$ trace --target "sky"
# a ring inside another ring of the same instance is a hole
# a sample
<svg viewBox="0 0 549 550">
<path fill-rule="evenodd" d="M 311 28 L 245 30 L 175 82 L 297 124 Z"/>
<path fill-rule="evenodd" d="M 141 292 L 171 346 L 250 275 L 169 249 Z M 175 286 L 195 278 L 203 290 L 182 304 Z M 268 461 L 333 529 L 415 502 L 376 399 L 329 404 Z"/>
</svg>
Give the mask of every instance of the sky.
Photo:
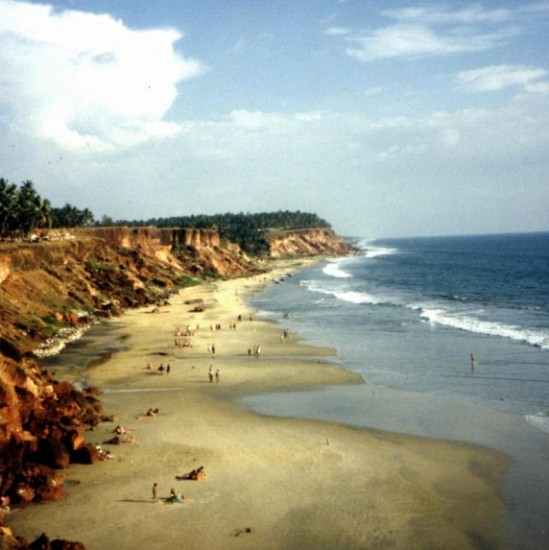
<svg viewBox="0 0 549 550">
<path fill-rule="evenodd" d="M 377 238 L 539 231 L 549 231 L 549 1 L 268 0 L 61 0 L 53 2 L 0 0 L 0 176 L 18 184 L 30 179 L 40 195 L 59 208 L 66 203 L 93 211 L 96 219 L 137 220 L 185 215 L 290 210 L 312 211 L 328 221 L 340 235 Z"/>
</svg>

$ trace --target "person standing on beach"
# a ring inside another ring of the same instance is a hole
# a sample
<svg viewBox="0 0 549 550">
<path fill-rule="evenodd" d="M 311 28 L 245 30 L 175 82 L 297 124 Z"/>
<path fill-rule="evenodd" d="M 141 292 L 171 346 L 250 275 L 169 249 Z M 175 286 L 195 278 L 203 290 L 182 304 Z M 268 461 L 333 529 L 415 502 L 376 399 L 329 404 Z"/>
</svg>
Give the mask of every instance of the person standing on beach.
<svg viewBox="0 0 549 550">
<path fill-rule="evenodd" d="M 217 384 L 220 380 L 220 372 L 218 368 L 215 373 L 215 377 Z"/>
<path fill-rule="evenodd" d="M 471 353 L 470 356 L 471 371 L 474 373 L 476 360 L 474 354 Z"/>
<path fill-rule="evenodd" d="M 155 482 L 152 487 L 152 500 L 155 501 L 157 500 L 157 490 L 158 484 Z"/>
<path fill-rule="evenodd" d="M 214 373 L 212 364 L 209 369 L 209 381 L 212 382 L 213 382 L 214 378 Z"/>
</svg>

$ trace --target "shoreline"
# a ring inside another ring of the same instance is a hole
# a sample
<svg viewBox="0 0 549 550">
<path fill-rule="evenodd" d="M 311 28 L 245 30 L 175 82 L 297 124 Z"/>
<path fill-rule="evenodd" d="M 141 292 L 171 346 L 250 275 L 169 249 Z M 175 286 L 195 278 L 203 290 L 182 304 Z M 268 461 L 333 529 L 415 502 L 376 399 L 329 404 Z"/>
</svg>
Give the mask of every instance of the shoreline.
<svg viewBox="0 0 549 550">
<path fill-rule="evenodd" d="M 96 466 L 71 466 L 64 474 L 70 484 L 68 500 L 15 510 L 7 520 L 15 532 L 30 539 L 46 525 L 50 535 L 83 542 L 88 550 L 110 547 L 201 548 L 360 548 L 372 546 L 474 548 L 481 542 L 495 548 L 504 548 L 502 482 L 509 461 L 505 455 L 477 446 L 362 429 L 314 420 L 277 418 L 257 414 L 237 402 L 240 397 L 291 390 L 303 390 L 363 383 L 362 377 L 339 366 L 335 350 L 311 346 L 292 335 L 285 340 L 273 322 L 255 319 L 244 298 L 287 271 L 275 268 L 269 274 L 189 288 L 172 297 L 173 304 L 158 309 L 167 315 L 149 315 L 134 310 L 108 322 L 112 332 L 127 332 L 127 349 L 117 350 L 108 361 L 85 371 L 91 385 L 105 390 L 101 398 L 106 412 L 116 415 L 114 424 L 102 424 L 86 438 L 103 445 L 118 423 L 128 429 L 135 442 L 108 448 L 114 458 Z M 182 503 L 166 504 L 151 498 L 152 483 L 158 483 L 158 497 L 166 497 L 172 487 L 188 496 Z M 198 327 L 187 339 L 193 347 L 175 347 L 174 330 L 185 326 Z M 203 464 L 208 477 L 204 481 L 180 481 L 175 478 Z M 204 312 L 190 313 L 186 299 L 204 299 Z M 220 382 L 208 382 L 209 365 L 221 372 Z M 160 409 L 155 417 L 142 417 L 151 406 Z M 259 358 L 246 352 L 258 344 L 262 348 Z M 158 370 L 159 363 L 171 365 L 170 375 Z M 213 343 L 216 348 L 215 357 L 206 348 Z M 286 270 L 300 267 L 294 262 Z"/>
</svg>

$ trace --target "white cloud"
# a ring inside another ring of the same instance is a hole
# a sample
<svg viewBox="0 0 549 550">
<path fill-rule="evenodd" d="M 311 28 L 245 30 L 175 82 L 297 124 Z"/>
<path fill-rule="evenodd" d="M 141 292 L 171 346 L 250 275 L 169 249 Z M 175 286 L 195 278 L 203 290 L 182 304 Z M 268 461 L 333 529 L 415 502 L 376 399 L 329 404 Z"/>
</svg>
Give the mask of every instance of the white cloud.
<svg viewBox="0 0 549 550">
<path fill-rule="evenodd" d="M 467 91 L 479 92 L 494 91 L 498 91 L 511 86 L 517 86 L 522 87 L 525 91 L 534 93 L 539 92 L 548 92 L 548 82 L 540 82 L 540 79 L 545 78 L 549 73 L 546 69 L 517 65 L 494 65 L 478 69 L 459 72 L 457 78 L 458 83 L 461 88 Z"/>
<path fill-rule="evenodd" d="M 347 54 L 360 60 L 366 62 L 384 58 L 437 56 L 486 50 L 495 46 L 508 36 L 510 31 L 504 31 L 492 33 L 453 32 L 446 34 L 439 33 L 428 26 L 416 24 L 396 24 L 376 30 L 366 35 L 355 36 L 350 39 L 358 46 L 346 49 Z"/>
<path fill-rule="evenodd" d="M 501 45 L 521 32 L 519 24 L 520 18 L 529 13 L 524 5 L 521 9 L 487 9 L 477 4 L 466 8 L 454 10 L 429 7 L 415 7 L 386 10 L 380 14 L 391 20 L 388 25 L 365 31 L 359 31 L 345 27 L 332 27 L 328 34 L 335 36 L 344 36 L 353 45 L 346 50 L 347 54 L 364 62 L 369 62 L 374 60 L 401 57 L 416 58 L 434 56 L 443 56 L 469 52 L 485 51 Z M 542 9 L 538 6 L 538 13 Z"/>
<path fill-rule="evenodd" d="M 176 83 L 198 76 L 206 70 L 200 62 L 183 57 L 174 50 L 174 43 L 183 37 L 176 29 L 132 30 L 110 16 L 74 11 L 55 11 L 52 6 L 0 0 L 0 102 L 7 104 L 10 110 L 12 127 L 40 138 L 47 138 L 67 148 L 90 147 L 100 149 L 131 145 L 159 136 L 172 135 L 179 130 L 177 125 L 162 120 L 177 95 Z"/>
<path fill-rule="evenodd" d="M 510 10 L 504 9 L 487 10 L 482 6 L 477 4 L 460 10 L 453 11 L 442 9 L 421 7 L 417 7 L 389 10 L 384 11 L 382 14 L 402 22 L 419 22 L 423 24 L 472 24 L 488 22 L 500 22 L 509 20 L 514 16 Z"/>
<path fill-rule="evenodd" d="M 329 27 L 324 31 L 326 35 L 335 36 L 342 36 L 347 35 L 351 33 L 351 29 L 347 27 Z"/>
</svg>

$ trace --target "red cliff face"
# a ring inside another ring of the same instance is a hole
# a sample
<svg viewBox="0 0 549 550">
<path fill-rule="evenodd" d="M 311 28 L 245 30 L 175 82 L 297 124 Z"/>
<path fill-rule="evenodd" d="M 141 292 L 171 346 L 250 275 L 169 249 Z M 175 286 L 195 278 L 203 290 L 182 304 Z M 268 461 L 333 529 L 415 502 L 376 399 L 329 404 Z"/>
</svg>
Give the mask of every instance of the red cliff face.
<svg viewBox="0 0 549 550">
<path fill-rule="evenodd" d="M 277 258 L 301 256 L 314 256 L 318 255 L 333 256 L 342 256 L 352 254 L 355 250 L 347 243 L 330 229 L 326 228 L 312 228 L 310 229 L 299 229 L 286 231 L 276 234 L 269 238 L 269 243 L 272 257 Z"/>
<path fill-rule="evenodd" d="M 113 227 L 80 230 L 38 243 L 0 243 L 0 322 L 3 328 L 0 334 L 0 352 L 13 358 L 12 347 L 22 353 L 30 352 L 51 335 L 51 330 L 89 323 L 91 317 L 102 317 L 119 313 L 126 308 L 154 303 L 163 298 L 178 286 L 184 286 L 189 277 L 220 276 L 240 276 L 257 270 L 254 263 L 245 257 L 235 244 L 223 242 L 216 231 L 205 230 Z"/>
<path fill-rule="evenodd" d="M 83 431 L 101 421 L 101 406 L 93 390 L 80 391 L 68 383 L 55 380 L 34 358 L 58 350 L 66 339 L 76 335 L 95 320 L 122 313 L 126 308 L 166 302 L 173 290 L 188 283 L 191 278 L 204 279 L 217 276 L 232 277 L 258 272 L 257 264 L 245 256 L 236 244 L 224 241 L 215 230 L 112 227 L 75 230 L 69 233 L 52 233 L 51 240 L 34 243 L 0 243 L 0 504 L 60 499 L 65 496 L 60 470 L 71 462 L 92 463 L 103 459 L 97 450 L 84 442 Z M 330 230 L 318 229 L 286 232 L 271 239 L 271 253 L 273 257 L 325 254 L 336 255 L 348 254 L 352 250 Z M 3 514 L 0 506 L 0 547 L 8 547 L 12 540 L 17 548 L 27 548 L 2 526 Z"/>
</svg>

